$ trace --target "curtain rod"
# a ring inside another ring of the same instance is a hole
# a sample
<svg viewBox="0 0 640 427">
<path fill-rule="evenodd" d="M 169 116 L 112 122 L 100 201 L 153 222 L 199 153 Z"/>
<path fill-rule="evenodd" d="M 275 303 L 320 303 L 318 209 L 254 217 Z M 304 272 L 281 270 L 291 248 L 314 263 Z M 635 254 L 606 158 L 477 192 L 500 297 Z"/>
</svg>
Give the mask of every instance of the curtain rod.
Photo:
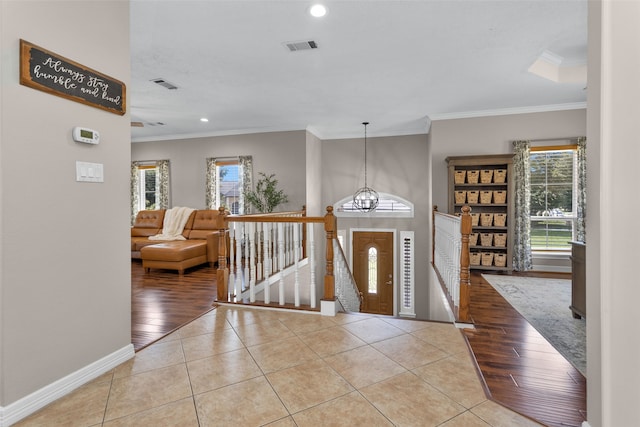
<svg viewBox="0 0 640 427">
<path fill-rule="evenodd" d="M 132 160 L 132 163 L 136 163 L 141 166 L 145 166 L 154 165 L 160 160 Z"/>
<path fill-rule="evenodd" d="M 583 137 L 584 136 L 574 136 L 572 137 L 565 137 L 551 138 L 535 139 L 531 139 L 529 140 L 531 143 L 538 142 L 559 141 L 560 140 L 576 140 Z"/>
</svg>

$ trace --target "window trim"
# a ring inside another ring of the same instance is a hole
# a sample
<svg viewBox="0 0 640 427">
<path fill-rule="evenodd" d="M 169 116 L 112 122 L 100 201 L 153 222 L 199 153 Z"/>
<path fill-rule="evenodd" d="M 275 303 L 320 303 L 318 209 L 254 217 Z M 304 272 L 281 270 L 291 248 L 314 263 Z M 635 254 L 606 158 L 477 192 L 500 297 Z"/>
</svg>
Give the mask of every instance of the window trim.
<svg viewBox="0 0 640 427">
<path fill-rule="evenodd" d="M 539 221 L 547 219 L 552 219 L 565 220 L 571 223 L 571 237 L 569 241 L 576 239 L 577 220 L 578 220 L 576 208 L 577 208 L 577 170 L 576 160 L 578 144 L 567 144 L 563 145 L 543 146 L 530 147 L 530 154 L 544 152 L 573 151 L 573 168 L 572 191 L 572 211 L 570 216 L 541 216 L 529 214 L 529 219 L 530 227 L 532 228 L 532 221 Z M 561 247 L 535 247 L 531 243 L 531 250 L 533 254 L 538 253 L 562 253 L 571 251 L 570 244 L 567 248 Z"/>
</svg>

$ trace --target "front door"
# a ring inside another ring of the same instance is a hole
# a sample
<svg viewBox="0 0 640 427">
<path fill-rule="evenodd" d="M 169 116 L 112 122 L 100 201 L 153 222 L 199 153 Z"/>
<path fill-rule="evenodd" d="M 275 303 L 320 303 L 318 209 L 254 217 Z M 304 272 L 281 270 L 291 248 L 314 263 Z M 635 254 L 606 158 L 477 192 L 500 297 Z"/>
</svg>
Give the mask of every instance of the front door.
<svg viewBox="0 0 640 427">
<path fill-rule="evenodd" d="M 364 298 L 362 308 L 363 312 L 389 315 L 393 315 L 393 232 L 353 232 L 353 272 L 356 283 Z"/>
</svg>

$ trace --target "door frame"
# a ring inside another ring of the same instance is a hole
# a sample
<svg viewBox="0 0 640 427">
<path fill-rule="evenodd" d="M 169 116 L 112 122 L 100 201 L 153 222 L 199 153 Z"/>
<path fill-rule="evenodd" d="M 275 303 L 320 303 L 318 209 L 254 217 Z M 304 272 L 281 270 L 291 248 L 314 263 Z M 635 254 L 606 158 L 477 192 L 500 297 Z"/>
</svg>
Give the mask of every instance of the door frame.
<svg viewBox="0 0 640 427">
<path fill-rule="evenodd" d="M 397 230 L 390 228 L 376 228 L 369 227 L 365 228 L 351 228 L 347 230 L 349 239 L 348 250 L 348 262 L 350 270 L 353 271 L 353 237 L 355 232 L 388 232 L 392 233 L 393 261 L 393 316 L 398 316 L 398 279 L 397 281 L 398 274 L 397 243 Z"/>
</svg>

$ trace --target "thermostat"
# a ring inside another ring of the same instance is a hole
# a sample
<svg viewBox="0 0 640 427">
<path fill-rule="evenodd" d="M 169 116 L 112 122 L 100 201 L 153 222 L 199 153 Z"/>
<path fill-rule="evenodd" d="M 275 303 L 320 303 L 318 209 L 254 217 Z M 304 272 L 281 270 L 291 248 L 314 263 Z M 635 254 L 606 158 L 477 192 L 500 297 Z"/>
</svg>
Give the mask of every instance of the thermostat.
<svg viewBox="0 0 640 427">
<path fill-rule="evenodd" d="M 77 142 L 92 144 L 99 144 L 99 132 L 86 128 L 78 127 L 74 127 L 72 132 L 73 136 L 73 140 Z"/>
</svg>

